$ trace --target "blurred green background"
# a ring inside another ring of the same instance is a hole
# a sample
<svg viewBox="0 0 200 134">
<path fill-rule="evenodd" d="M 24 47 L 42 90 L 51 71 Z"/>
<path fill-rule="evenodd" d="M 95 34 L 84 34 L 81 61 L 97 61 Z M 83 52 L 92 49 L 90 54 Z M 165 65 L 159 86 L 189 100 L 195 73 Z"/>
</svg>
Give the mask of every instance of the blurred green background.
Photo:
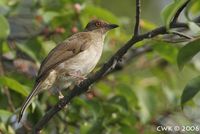
<svg viewBox="0 0 200 134">
<path fill-rule="evenodd" d="M 200 68 L 199 55 L 196 55 L 186 67 L 181 71 L 178 69 L 176 60 L 179 49 L 185 44 L 181 42 L 175 43 L 172 42 L 174 38 L 167 37 L 168 41 L 165 37 L 159 37 L 137 43 L 133 50 L 137 50 L 140 48 L 150 47 L 149 51 L 145 51 L 132 59 L 120 70 L 110 74 L 91 86 L 90 91 L 74 99 L 67 108 L 59 112 L 40 133 L 45 134 L 103 134 L 146 134 L 169 133 L 156 130 L 158 126 L 199 126 L 200 120 L 200 101 L 198 93 L 181 111 L 180 102 L 182 92 L 187 82 L 199 74 Z M 27 95 L 31 90 L 40 64 L 49 51 L 58 43 L 75 33 L 83 30 L 85 25 L 92 19 L 97 18 L 113 23 L 119 24 L 120 28 L 112 31 L 106 37 L 103 55 L 95 71 L 104 63 L 124 44 L 132 37 L 135 19 L 135 0 L 49 0 L 1 0 L 0 3 L 0 105 L 0 134 L 25 134 L 30 133 L 34 125 L 45 113 L 50 108 L 58 101 L 58 97 L 46 92 L 42 93 L 36 98 L 27 111 L 23 119 L 23 123 L 17 124 L 17 116 L 20 108 Z M 145 32 L 164 24 L 161 13 L 164 7 L 174 0 L 142 0 L 141 5 L 141 32 Z M 190 22 L 191 18 L 198 16 L 200 9 L 200 2 L 193 0 L 187 10 L 181 16 L 180 20 Z M 196 38 L 199 34 L 199 31 L 188 33 Z M 190 19 L 187 17 L 189 13 Z"/>
</svg>

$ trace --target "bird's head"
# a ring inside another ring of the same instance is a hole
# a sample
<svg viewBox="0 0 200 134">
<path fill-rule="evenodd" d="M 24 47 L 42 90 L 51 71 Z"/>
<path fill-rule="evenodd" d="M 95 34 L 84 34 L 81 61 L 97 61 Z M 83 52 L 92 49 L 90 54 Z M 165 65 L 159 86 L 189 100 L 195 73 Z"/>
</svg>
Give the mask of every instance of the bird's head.
<svg viewBox="0 0 200 134">
<path fill-rule="evenodd" d="M 96 19 L 91 21 L 90 21 L 86 26 L 84 31 L 88 32 L 89 31 L 99 31 L 103 33 L 104 34 L 108 31 L 110 30 L 118 27 L 118 25 L 114 24 L 110 24 L 101 20 Z"/>
</svg>

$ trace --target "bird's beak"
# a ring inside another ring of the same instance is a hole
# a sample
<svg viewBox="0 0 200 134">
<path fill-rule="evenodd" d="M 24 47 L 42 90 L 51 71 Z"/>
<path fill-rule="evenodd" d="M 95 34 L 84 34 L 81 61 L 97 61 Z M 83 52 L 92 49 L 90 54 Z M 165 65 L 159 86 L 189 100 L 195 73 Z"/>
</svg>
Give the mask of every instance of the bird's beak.
<svg viewBox="0 0 200 134">
<path fill-rule="evenodd" d="M 107 25 L 107 29 L 110 29 L 108 30 L 113 29 L 119 27 L 118 25 L 114 24 L 109 24 Z"/>
</svg>

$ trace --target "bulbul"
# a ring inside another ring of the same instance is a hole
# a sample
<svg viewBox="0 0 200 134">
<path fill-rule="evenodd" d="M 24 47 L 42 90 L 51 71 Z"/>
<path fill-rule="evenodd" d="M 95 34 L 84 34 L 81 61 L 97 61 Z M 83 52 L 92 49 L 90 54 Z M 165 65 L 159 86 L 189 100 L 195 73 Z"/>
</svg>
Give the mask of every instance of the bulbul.
<svg viewBox="0 0 200 134">
<path fill-rule="evenodd" d="M 115 24 L 109 24 L 101 20 L 96 19 L 89 22 L 86 26 L 83 32 L 76 33 L 59 44 L 53 49 L 49 53 L 47 57 L 42 61 L 35 83 L 34 88 L 26 99 L 22 106 L 19 116 L 18 122 L 20 122 L 24 112 L 31 102 L 32 98 L 39 93 L 44 90 L 49 90 L 54 93 L 58 93 L 60 98 L 62 98 L 61 90 L 67 88 L 72 85 L 76 83 L 85 77 L 94 69 L 98 62 L 102 54 L 103 47 L 105 35 L 108 31 L 119 26 Z"/>
</svg>

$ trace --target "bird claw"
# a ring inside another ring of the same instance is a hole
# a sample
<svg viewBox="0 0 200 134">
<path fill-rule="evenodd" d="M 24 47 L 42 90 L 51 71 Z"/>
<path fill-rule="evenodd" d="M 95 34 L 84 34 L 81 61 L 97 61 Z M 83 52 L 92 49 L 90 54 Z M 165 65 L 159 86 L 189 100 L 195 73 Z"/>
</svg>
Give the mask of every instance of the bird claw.
<svg viewBox="0 0 200 134">
<path fill-rule="evenodd" d="M 64 97 L 64 96 L 59 90 L 58 94 L 59 92 L 59 97 L 58 95 L 59 100 L 63 99 Z"/>
<path fill-rule="evenodd" d="M 86 79 L 86 77 L 81 75 L 81 72 L 80 71 L 73 73 L 69 73 L 69 75 L 77 78 L 81 80 L 82 81 Z"/>
</svg>

